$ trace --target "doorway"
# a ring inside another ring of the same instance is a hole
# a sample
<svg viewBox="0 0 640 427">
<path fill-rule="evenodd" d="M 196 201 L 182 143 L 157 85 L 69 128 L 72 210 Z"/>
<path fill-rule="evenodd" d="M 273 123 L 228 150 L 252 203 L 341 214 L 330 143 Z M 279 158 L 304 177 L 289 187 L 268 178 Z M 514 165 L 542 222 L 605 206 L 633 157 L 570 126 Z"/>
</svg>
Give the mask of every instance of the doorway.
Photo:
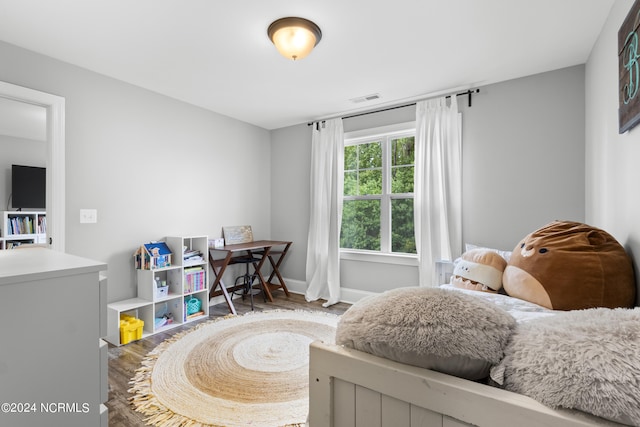
<svg viewBox="0 0 640 427">
<path fill-rule="evenodd" d="M 65 251 L 65 111 L 65 99 L 62 97 L 0 81 L 0 97 L 46 108 L 46 199 L 47 221 L 47 241 L 51 249 L 61 252 Z"/>
</svg>

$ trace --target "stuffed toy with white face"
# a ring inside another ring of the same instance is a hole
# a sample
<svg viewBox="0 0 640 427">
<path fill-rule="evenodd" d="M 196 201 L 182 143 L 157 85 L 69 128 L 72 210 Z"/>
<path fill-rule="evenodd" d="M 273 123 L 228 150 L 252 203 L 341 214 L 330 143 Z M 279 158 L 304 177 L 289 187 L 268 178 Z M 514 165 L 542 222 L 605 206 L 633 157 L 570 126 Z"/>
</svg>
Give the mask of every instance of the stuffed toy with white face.
<svg viewBox="0 0 640 427">
<path fill-rule="evenodd" d="M 465 252 L 460 259 L 456 262 L 451 280 L 451 285 L 459 288 L 480 291 L 495 293 L 499 291 L 502 287 L 502 278 L 507 262 L 504 258 L 494 251 L 482 248 L 477 248 Z"/>
</svg>

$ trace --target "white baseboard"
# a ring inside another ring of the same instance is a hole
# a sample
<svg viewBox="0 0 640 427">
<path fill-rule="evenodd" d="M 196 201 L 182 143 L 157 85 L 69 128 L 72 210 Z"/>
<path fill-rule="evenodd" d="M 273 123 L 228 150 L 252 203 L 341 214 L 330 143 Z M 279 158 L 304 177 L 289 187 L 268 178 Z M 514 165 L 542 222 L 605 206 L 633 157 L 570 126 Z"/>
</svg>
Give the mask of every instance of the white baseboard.
<svg viewBox="0 0 640 427">
<path fill-rule="evenodd" d="M 376 294 L 378 293 L 355 289 L 342 287 L 341 292 L 340 302 L 352 304 L 367 296 Z M 303 281 L 292 279 L 284 278 L 287 288 L 290 292 L 303 295 L 306 293 L 307 285 L 305 281 Z M 222 296 L 218 296 L 210 299 L 209 305 L 216 305 L 225 302 L 224 297 Z"/>
<path fill-rule="evenodd" d="M 355 289 L 342 287 L 341 292 L 340 302 L 352 304 L 367 296 L 377 294 L 377 293 Z M 285 282 L 289 291 L 295 293 L 304 295 L 306 292 L 307 286 L 306 282 L 298 280 L 290 279 L 285 278 Z"/>
</svg>

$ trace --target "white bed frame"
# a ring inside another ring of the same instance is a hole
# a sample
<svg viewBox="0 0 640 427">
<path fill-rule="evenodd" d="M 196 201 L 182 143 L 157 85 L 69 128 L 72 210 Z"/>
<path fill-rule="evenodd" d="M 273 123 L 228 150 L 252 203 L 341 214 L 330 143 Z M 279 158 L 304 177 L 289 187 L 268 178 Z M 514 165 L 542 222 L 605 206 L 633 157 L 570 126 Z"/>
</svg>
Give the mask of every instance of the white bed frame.
<svg viewBox="0 0 640 427">
<path fill-rule="evenodd" d="M 309 390 L 309 427 L 462 427 L 471 425 L 485 427 L 538 427 L 617 426 L 621 425 L 577 411 L 553 410 L 528 397 L 493 387 L 433 371 L 403 364 L 358 351 L 316 341 L 310 345 Z"/>
</svg>

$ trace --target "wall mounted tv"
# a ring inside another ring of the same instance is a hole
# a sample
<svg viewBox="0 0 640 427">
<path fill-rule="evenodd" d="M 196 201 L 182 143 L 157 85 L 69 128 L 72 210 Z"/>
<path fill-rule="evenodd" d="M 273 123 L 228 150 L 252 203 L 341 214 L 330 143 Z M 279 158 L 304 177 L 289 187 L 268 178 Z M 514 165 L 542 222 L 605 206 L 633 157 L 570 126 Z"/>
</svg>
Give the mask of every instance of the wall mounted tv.
<svg viewBox="0 0 640 427">
<path fill-rule="evenodd" d="M 46 168 L 40 167 L 16 165 L 12 165 L 12 178 L 11 182 L 12 192 L 12 206 L 19 210 L 27 208 L 34 209 L 46 209 Z"/>
</svg>

